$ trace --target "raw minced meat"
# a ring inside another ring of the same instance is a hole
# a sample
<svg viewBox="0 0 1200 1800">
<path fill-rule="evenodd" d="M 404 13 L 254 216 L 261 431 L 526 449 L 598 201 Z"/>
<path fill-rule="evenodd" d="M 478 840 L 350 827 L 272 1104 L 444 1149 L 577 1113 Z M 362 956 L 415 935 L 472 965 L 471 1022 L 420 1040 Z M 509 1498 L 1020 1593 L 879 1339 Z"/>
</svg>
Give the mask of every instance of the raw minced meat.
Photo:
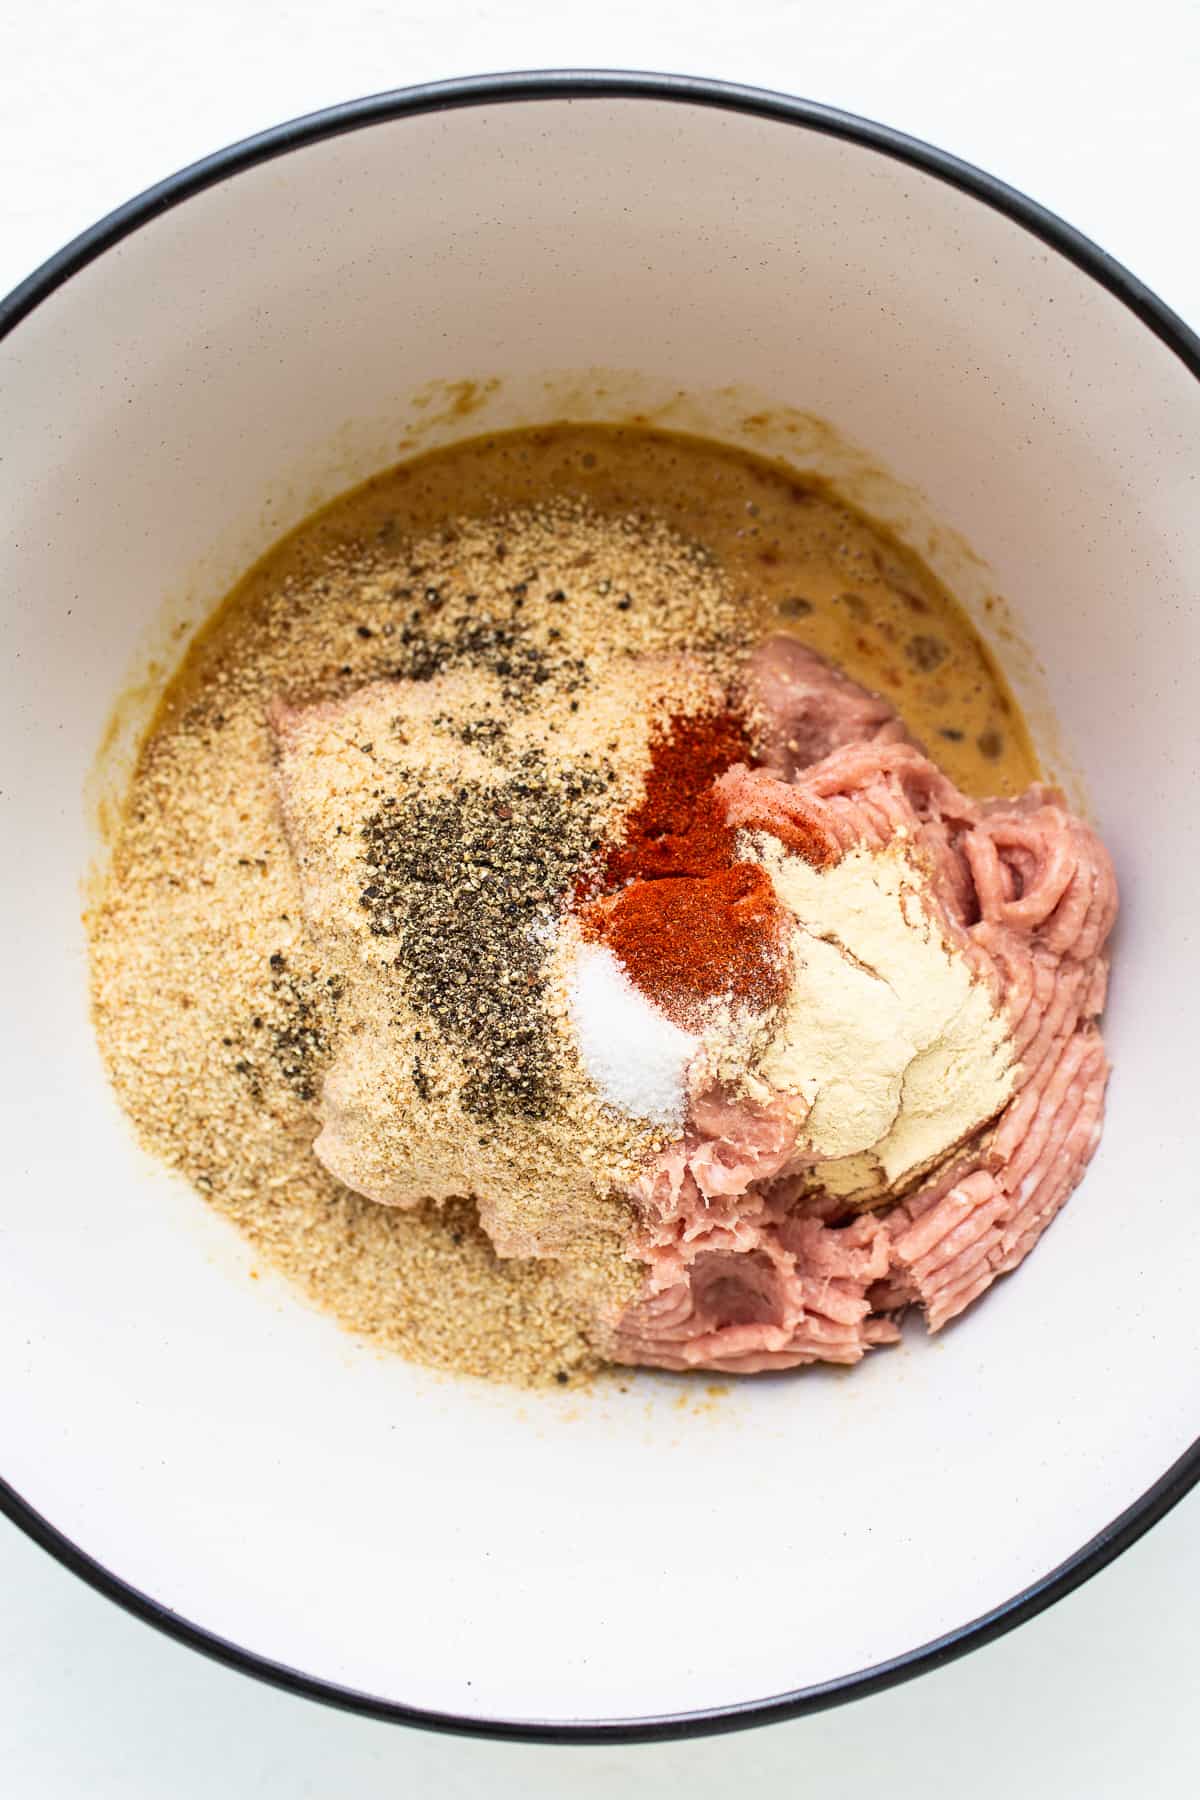
<svg viewBox="0 0 1200 1800">
<path fill-rule="evenodd" d="M 921 1305 L 930 1330 L 938 1330 L 1026 1256 L 1078 1183 L 1099 1141 L 1108 1066 L 1097 1023 L 1108 979 L 1105 947 L 1118 905 L 1113 865 L 1097 836 L 1051 791 L 1037 786 L 1017 801 L 976 803 L 961 793 L 842 676 L 831 682 L 819 659 L 788 641 L 782 653 L 788 680 L 760 680 L 761 704 L 777 711 L 771 739 L 821 754 L 786 780 L 764 768 L 734 768 L 718 782 L 730 819 L 746 830 L 767 833 L 809 857 L 911 844 L 928 875 L 925 899 L 940 929 L 990 987 L 1011 1032 L 1014 1084 L 1006 1105 L 907 1194 L 867 1212 L 849 1208 L 821 1185 L 821 1168 L 798 1152 L 798 1125 L 776 1098 L 754 1103 L 709 1093 L 694 1104 L 687 1131 L 637 1179 L 635 1248 L 648 1267 L 643 1295 L 616 1321 L 614 1355 L 632 1362 L 750 1372 L 816 1361 L 850 1362 L 897 1335 L 896 1316 L 909 1302 Z M 871 725 L 869 741 L 846 740 L 843 719 Z M 804 728 L 794 731 L 786 708 L 795 702 Z"/>
</svg>

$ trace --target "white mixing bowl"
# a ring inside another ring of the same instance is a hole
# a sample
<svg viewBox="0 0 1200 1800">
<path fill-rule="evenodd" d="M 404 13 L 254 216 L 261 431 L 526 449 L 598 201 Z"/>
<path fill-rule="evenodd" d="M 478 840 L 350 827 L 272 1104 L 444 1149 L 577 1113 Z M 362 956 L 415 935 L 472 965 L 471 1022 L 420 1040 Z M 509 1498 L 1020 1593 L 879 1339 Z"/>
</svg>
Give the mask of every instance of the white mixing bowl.
<svg viewBox="0 0 1200 1800">
<path fill-rule="evenodd" d="M 786 1715 L 869 1691 L 996 1636 L 1096 1570 L 1178 1499 L 1200 1474 L 1200 1212 L 1197 1207 L 1197 795 L 1200 790 L 1200 343 L 1147 292 L 1072 230 L 980 173 L 889 131 L 799 101 L 687 79 L 540 74 L 456 83 L 363 101 L 275 130 L 182 173 L 96 227 L 17 290 L 0 315 L 0 578 L 6 690 L 2 714 L 4 1203 L 0 1220 L 0 1456 L 9 1515 L 90 1582 L 177 1637 L 292 1689 L 400 1720 L 519 1735 L 663 1735 Z M 236 573 L 319 500 L 412 447 L 564 413 L 625 417 L 634 403 L 668 423 L 703 423 L 839 475 L 903 528 L 978 608 L 995 593 L 1010 607 L 997 647 L 1042 728 L 1053 707 L 1060 765 L 1077 772 L 1118 863 L 1125 895 L 1108 1032 L 1115 1067 L 1107 1136 L 1087 1181 L 1028 1265 L 936 1343 L 915 1332 L 856 1371 L 746 1380 L 711 1398 L 702 1382 L 647 1375 L 588 1394 L 524 1395 L 436 1376 L 365 1349 L 264 1272 L 228 1227 L 138 1151 L 104 1079 L 88 1020 L 80 887 L 100 850 L 88 771 L 121 694 L 99 785 L 110 799 L 165 665 Z"/>
</svg>

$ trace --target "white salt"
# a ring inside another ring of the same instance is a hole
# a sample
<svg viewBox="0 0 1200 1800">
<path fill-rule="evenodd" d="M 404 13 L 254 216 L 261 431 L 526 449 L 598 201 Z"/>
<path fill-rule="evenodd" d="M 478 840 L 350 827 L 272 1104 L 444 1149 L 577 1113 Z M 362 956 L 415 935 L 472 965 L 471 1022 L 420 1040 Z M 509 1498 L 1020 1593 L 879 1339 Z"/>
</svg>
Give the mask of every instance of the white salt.
<svg viewBox="0 0 1200 1800">
<path fill-rule="evenodd" d="M 700 1039 L 671 1022 L 633 983 L 615 957 L 602 945 L 587 943 L 579 945 L 569 986 L 570 1014 L 584 1068 L 606 1101 L 637 1118 L 669 1126 L 683 1124 L 686 1068 L 700 1046 Z"/>
</svg>

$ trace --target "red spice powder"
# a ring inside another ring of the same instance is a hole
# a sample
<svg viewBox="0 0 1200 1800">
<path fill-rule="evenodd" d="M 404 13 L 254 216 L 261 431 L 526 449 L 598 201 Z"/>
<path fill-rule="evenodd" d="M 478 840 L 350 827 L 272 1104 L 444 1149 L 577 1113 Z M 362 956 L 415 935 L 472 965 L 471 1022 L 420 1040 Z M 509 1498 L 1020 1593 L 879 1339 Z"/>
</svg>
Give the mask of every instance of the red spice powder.
<svg viewBox="0 0 1200 1800">
<path fill-rule="evenodd" d="M 761 1007 L 778 997 L 782 981 L 782 916 L 768 874 L 755 864 L 739 862 L 710 874 L 634 882 L 610 899 L 595 903 L 586 922 L 589 933 L 602 939 L 624 966 L 633 982 L 679 1023 L 694 1024 L 705 1001 L 721 997 Z"/>
<path fill-rule="evenodd" d="M 610 849 L 603 871 L 603 885 L 608 892 L 634 879 L 707 874 L 730 866 L 735 859 L 734 836 L 712 788 L 714 780 L 734 764 L 750 760 L 750 741 L 741 717 L 731 711 L 701 716 L 673 718 L 653 744 L 643 800 L 627 817 L 622 841 Z"/>
<path fill-rule="evenodd" d="M 600 879 L 610 898 L 595 900 L 580 911 L 585 935 L 606 942 L 638 987 L 680 1023 L 695 1023 L 705 1002 L 722 997 L 757 1006 L 772 1004 L 780 996 L 784 977 L 784 917 L 767 874 L 757 865 L 737 859 L 735 834 L 712 784 L 732 765 L 750 759 L 750 742 L 742 719 L 733 712 L 672 719 L 653 744 L 643 801 L 628 815 L 622 840 L 608 850 Z"/>
</svg>

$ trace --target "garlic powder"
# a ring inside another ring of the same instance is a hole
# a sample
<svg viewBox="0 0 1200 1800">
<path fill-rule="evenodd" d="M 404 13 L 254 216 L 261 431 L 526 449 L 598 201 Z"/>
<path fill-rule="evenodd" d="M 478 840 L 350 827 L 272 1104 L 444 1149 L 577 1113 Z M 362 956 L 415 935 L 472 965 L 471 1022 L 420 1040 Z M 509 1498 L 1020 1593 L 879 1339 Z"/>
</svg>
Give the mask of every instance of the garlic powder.
<svg viewBox="0 0 1200 1800">
<path fill-rule="evenodd" d="M 894 843 L 882 851 L 855 850 L 829 868 L 817 869 L 764 836 L 755 841 L 782 904 L 794 917 L 792 981 L 759 1071 L 772 1088 L 796 1099 L 802 1139 L 821 1160 L 817 1178 L 834 1193 L 897 1189 L 995 1116 L 1013 1092 L 1015 1073 L 1011 1028 L 961 950 L 949 944 L 924 900 L 927 881 L 905 842 Z"/>
</svg>

